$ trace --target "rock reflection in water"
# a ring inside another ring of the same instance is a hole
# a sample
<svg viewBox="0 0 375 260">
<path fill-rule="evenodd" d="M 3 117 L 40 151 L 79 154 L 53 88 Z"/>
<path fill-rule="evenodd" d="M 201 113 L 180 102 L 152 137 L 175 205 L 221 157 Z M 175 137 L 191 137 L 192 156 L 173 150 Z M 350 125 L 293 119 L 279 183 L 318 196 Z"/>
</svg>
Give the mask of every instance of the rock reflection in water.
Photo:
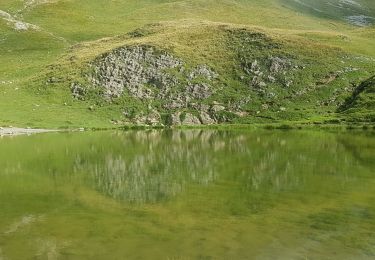
<svg viewBox="0 0 375 260">
<path fill-rule="evenodd" d="M 265 196 L 270 192 L 282 192 L 286 190 L 297 190 L 308 186 L 314 176 L 337 175 L 347 172 L 353 163 L 353 158 L 344 156 L 346 148 L 334 136 L 314 134 L 308 134 L 301 132 L 292 134 L 279 132 L 275 133 L 267 132 L 252 133 L 237 131 L 191 130 L 152 130 L 142 131 L 115 132 L 107 136 L 111 141 L 103 146 L 93 146 L 90 153 L 77 153 L 74 168 L 76 172 L 85 172 L 94 188 L 102 193 L 119 200 L 138 203 L 155 203 L 176 196 L 191 186 L 198 185 L 202 187 L 216 183 L 228 182 L 235 183 L 237 192 L 254 205 L 260 201 L 251 199 L 255 194 Z M 341 178 L 337 184 L 343 185 L 357 176 L 353 175 L 347 178 Z"/>
<path fill-rule="evenodd" d="M 149 202 L 156 202 L 175 195 L 183 191 L 187 183 L 203 185 L 207 185 L 211 183 L 216 179 L 217 169 L 216 170 L 217 160 L 213 151 L 226 146 L 221 141 L 214 138 L 217 133 L 210 131 L 140 131 L 122 133 L 116 137 L 120 139 L 124 149 L 132 150 L 132 153 L 119 153 L 115 154 L 110 152 L 104 156 L 105 160 L 96 163 L 88 162 L 77 167 L 75 169 L 86 168 L 93 173 L 94 182 L 97 189 L 112 197 L 117 199 L 140 203 Z"/>
</svg>

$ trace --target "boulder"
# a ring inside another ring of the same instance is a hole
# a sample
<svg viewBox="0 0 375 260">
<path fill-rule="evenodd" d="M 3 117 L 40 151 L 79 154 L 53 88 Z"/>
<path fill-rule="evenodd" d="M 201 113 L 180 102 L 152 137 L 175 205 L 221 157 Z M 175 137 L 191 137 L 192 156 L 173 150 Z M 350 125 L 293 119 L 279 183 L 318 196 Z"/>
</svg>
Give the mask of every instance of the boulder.
<svg viewBox="0 0 375 260">
<path fill-rule="evenodd" d="M 276 74 L 282 72 L 292 66 L 291 61 L 285 58 L 275 57 L 271 57 L 270 60 L 270 72 L 274 74 Z"/>
<path fill-rule="evenodd" d="M 191 80 L 195 79 L 199 77 L 202 77 L 210 81 L 218 77 L 218 75 L 206 65 L 199 65 L 191 71 L 188 77 L 189 80 Z"/>
<path fill-rule="evenodd" d="M 171 125 L 176 126 L 181 125 L 181 121 L 180 116 L 181 118 L 181 112 L 177 112 L 171 115 Z"/>
<path fill-rule="evenodd" d="M 146 122 L 146 124 L 150 125 L 155 126 L 159 124 L 160 124 L 161 120 L 161 117 L 159 113 L 155 110 L 151 112 L 147 115 Z"/>
<path fill-rule="evenodd" d="M 209 84 L 202 83 L 198 83 L 200 84 L 189 84 L 186 88 L 186 94 L 194 99 L 205 99 L 211 96 L 212 95 L 211 86 L 207 85 Z"/>
<path fill-rule="evenodd" d="M 85 95 L 86 93 L 86 89 L 80 84 L 76 82 L 73 82 L 71 85 L 71 90 L 73 97 L 80 100 L 84 100 Z"/>
<path fill-rule="evenodd" d="M 207 112 L 201 111 L 200 114 L 201 123 L 205 125 L 211 125 L 216 123 L 216 120 L 212 118 L 211 117 Z"/>
<path fill-rule="evenodd" d="M 190 113 L 186 113 L 185 118 L 182 123 L 184 125 L 201 125 L 201 122 L 198 117 L 197 117 Z"/>
<path fill-rule="evenodd" d="M 222 111 L 226 109 L 224 106 L 220 105 L 214 105 L 211 107 L 211 111 L 215 113 Z"/>
</svg>

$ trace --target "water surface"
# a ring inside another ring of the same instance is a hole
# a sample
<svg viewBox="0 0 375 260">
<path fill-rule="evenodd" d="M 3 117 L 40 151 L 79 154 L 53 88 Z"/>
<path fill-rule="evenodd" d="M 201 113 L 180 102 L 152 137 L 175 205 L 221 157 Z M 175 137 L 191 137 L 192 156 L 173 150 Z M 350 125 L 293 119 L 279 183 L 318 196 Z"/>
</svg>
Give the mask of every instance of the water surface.
<svg viewBox="0 0 375 260">
<path fill-rule="evenodd" d="M 0 259 L 255 259 L 375 259 L 375 135 L 369 132 L 336 133 L 305 131 L 273 131 L 153 130 L 149 131 L 118 131 L 79 133 L 56 133 L 0 139 Z"/>
</svg>

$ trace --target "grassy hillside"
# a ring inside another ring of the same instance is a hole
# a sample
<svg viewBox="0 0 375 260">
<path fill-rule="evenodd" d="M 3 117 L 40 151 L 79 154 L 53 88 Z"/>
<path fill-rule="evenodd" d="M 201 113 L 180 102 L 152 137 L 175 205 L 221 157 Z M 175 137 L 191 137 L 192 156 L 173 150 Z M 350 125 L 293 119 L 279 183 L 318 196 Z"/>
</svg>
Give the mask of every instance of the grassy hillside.
<svg viewBox="0 0 375 260">
<path fill-rule="evenodd" d="M 340 108 L 339 111 L 343 112 L 349 116 L 350 120 L 355 121 L 366 121 L 375 122 L 375 75 L 360 84 L 353 92 L 352 96 L 349 97 Z"/>
<path fill-rule="evenodd" d="M 215 70 L 220 76 L 212 87 L 217 88 L 215 96 L 203 103 L 215 102 L 227 104 L 230 99 L 238 101 L 240 96 L 253 95 L 251 105 L 246 105 L 241 111 L 250 115 L 241 118 L 235 117 L 231 121 L 235 123 L 281 120 L 324 120 L 332 117 L 339 104 L 352 95 L 351 90 L 363 80 L 374 74 L 375 47 L 373 43 L 375 32 L 373 27 L 359 27 L 351 24 L 340 16 L 325 15 L 319 16 L 291 4 L 279 0 L 203 1 L 198 0 L 182 1 L 167 1 L 134 0 L 111 1 L 97 0 L 13 1 L 5 0 L 0 3 L 0 47 L 1 54 L 0 69 L 0 125 L 10 125 L 52 127 L 105 127 L 128 121 L 123 113 L 129 106 L 144 113 L 149 110 L 150 103 L 123 96 L 114 102 L 106 102 L 96 89 L 84 101 L 73 98 L 70 86 L 73 81 L 85 81 L 85 70 L 92 61 L 116 48 L 136 44 L 153 46 L 158 50 L 170 53 L 177 58 L 183 59 L 188 69 L 203 64 Z M 241 79 L 244 73 L 240 57 L 267 62 L 268 56 L 286 55 L 299 66 L 308 68 L 299 74 L 291 89 L 276 88 L 278 99 L 272 102 L 248 87 L 249 83 Z M 242 27 L 248 32 L 259 32 L 263 35 L 260 44 L 266 44 L 268 40 L 281 47 L 270 50 L 262 50 L 246 43 L 240 32 Z M 367 7 L 368 16 L 373 15 L 373 2 L 363 0 L 360 4 Z M 309 88 L 308 94 L 290 98 L 291 92 Z M 26 30 L 16 30 L 20 22 L 31 26 Z M 236 32 L 231 34 L 220 27 L 222 23 Z M 346 68 L 345 76 L 332 75 Z M 164 105 L 159 102 L 150 106 L 160 108 Z M 164 109 L 159 109 L 162 115 L 170 113 Z M 278 115 L 281 108 L 286 108 L 282 116 Z M 324 105 L 333 96 L 335 101 Z M 49 78 L 63 78 L 55 82 Z M 146 26 L 157 22 L 159 26 Z M 318 0 L 313 4 L 320 5 Z M 311 86 L 319 85 L 319 89 Z"/>
</svg>

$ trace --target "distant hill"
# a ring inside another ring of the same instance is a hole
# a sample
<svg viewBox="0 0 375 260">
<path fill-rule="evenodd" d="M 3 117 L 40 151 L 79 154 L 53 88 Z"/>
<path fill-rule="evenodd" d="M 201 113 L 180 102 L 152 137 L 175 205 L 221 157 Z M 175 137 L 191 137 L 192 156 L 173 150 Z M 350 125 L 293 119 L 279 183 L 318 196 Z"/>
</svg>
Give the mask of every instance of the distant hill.
<svg viewBox="0 0 375 260">
<path fill-rule="evenodd" d="M 375 2 L 371 0 L 280 0 L 286 5 L 294 9 L 302 12 L 306 14 L 313 15 L 318 17 L 332 19 L 336 19 L 341 20 L 354 25 L 363 27 L 367 26 L 371 26 L 375 24 Z"/>
</svg>

